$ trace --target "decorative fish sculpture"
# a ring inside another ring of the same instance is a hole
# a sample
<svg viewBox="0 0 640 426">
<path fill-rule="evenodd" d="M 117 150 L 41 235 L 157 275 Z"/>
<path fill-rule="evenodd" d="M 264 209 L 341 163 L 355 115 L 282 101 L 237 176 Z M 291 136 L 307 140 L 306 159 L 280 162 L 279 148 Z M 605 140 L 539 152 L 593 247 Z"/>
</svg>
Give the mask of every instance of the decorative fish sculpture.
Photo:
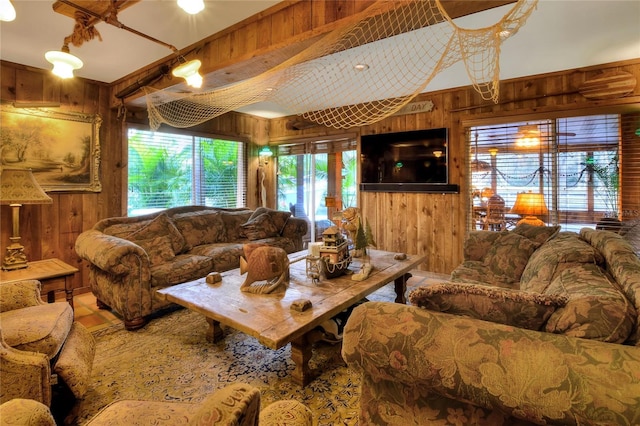
<svg viewBox="0 0 640 426">
<path fill-rule="evenodd" d="M 240 256 L 240 275 L 247 273 L 247 277 L 241 287 L 241 291 L 246 292 L 264 294 L 274 292 L 279 286 L 287 287 L 289 283 L 289 260 L 286 251 L 282 248 L 252 243 L 248 243 L 243 246 L 243 250 L 244 256 Z M 261 283 L 256 283 L 260 281 L 266 281 Z"/>
</svg>

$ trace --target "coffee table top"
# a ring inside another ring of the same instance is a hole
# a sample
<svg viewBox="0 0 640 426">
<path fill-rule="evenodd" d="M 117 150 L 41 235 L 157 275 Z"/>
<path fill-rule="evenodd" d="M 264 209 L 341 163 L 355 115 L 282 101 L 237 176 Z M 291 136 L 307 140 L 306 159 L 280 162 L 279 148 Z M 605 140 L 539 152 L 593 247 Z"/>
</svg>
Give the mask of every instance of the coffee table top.
<svg viewBox="0 0 640 426">
<path fill-rule="evenodd" d="M 223 281 L 209 285 L 204 278 L 158 290 L 158 294 L 173 302 L 200 313 L 207 317 L 257 338 L 261 344 L 272 349 L 277 349 L 308 332 L 323 322 L 359 301 L 376 290 L 406 274 L 425 260 L 424 255 L 409 255 L 403 260 L 394 260 L 395 253 L 369 249 L 370 262 L 374 269 L 366 280 L 360 281 L 351 280 L 351 274 L 315 283 L 306 276 L 306 260 L 296 261 L 307 256 L 307 251 L 292 254 L 288 256 L 293 263 L 290 266 L 290 284 L 286 290 L 269 294 L 254 294 L 240 291 L 240 287 L 247 275 L 240 275 L 239 268 L 221 273 Z M 311 301 L 312 307 L 302 313 L 291 309 L 291 304 L 298 299 L 306 299 Z M 349 269 L 355 272 L 360 271 L 361 259 L 355 259 Z"/>
</svg>

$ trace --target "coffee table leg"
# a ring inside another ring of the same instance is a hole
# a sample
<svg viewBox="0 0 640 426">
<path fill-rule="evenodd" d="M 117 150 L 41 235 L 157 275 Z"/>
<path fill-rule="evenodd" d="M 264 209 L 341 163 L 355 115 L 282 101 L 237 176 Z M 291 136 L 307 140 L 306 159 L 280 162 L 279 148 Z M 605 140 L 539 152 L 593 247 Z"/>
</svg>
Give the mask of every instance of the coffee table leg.
<svg viewBox="0 0 640 426">
<path fill-rule="evenodd" d="M 413 276 L 409 273 L 405 273 L 404 275 L 394 280 L 396 296 L 395 302 L 397 303 L 406 304 L 406 299 L 405 295 L 406 291 L 406 281 Z"/>
<path fill-rule="evenodd" d="M 305 334 L 299 338 L 292 341 L 291 344 L 291 357 L 296 365 L 296 367 L 292 374 L 293 380 L 303 387 L 313 380 L 312 372 L 309 366 L 309 361 L 312 355 L 312 347 Z"/>
<path fill-rule="evenodd" d="M 224 334 L 220 324 L 218 321 L 208 318 L 206 318 L 209 325 L 206 335 L 207 341 L 214 343 L 220 340 L 224 337 Z"/>
</svg>

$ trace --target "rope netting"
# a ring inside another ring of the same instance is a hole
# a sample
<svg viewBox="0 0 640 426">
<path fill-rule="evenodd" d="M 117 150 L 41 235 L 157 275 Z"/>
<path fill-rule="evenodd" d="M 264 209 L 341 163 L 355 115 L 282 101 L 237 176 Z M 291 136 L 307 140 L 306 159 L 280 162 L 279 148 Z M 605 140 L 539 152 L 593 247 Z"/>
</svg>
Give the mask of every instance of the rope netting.
<svg viewBox="0 0 640 426">
<path fill-rule="evenodd" d="M 156 131 L 163 122 L 177 128 L 191 127 L 233 110 L 259 102 L 273 102 L 308 120 L 327 126 L 344 129 L 374 123 L 393 114 L 422 92 L 436 75 L 459 61 L 463 61 L 472 84 L 485 100 L 499 101 L 499 55 L 502 41 L 515 34 L 535 8 L 538 0 L 519 0 L 500 21 L 488 27 L 477 29 L 461 29 L 449 18 L 439 0 L 410 0 L 392 1 L 380 0 L 364 11 L 345 20 L 344 25 L 328 34 L 305 50 L 270 70 L 249 79 L 223 87 L 200 93 L 177 93 L 145 87 L 150 126 Z M 364 64 L 364 69 L 357 69 L 356 64 Z"/>
</svg>

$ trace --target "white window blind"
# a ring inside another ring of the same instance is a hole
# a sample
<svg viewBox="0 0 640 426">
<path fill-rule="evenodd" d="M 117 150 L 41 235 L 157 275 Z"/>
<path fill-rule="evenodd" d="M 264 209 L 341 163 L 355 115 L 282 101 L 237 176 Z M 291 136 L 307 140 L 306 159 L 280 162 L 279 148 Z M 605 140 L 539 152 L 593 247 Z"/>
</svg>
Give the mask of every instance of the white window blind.
<svg viewBox="0 0 640 426">
<path fill-rule="evenodd" d="M 492 229 L 510 229 L 523 216 L 511 212 L 519 192 L 530 192 L 543 195 L 548 214 L 537 212 L 536 216 L 547 224 L 561 224 L 564 230 L 577 230 L 585 226 L 593 227 L 605 216 L 621 218 L 625 215 L 625 209 L 632 209 L 628 213 L 637 216 L 637 198 L 640 155 L 637 148 L 632 149 L 634 135 L 625 136 L 625 121 L 634 122 L 633 118 L 614 114 L 608 114 L 478 126 L 468 128 L 468 141 L 470 160 L 471 194 L 473 208 L 470 227 L 487 228 L 487 207 L 490 196 L 499 196 L 504 202 L 504 215 L 502 223 Z"/>
<path fill-rule="evenodd" d="M 130 128 L 128 132 L 128 214 L 132 216 L 143 214 L 171 207 L 195 204 L 218 207 L 240 207 L 246 205 L 246 144 L 242 142 L 200 137 L 184 134 L 155 132 Z"/>
</svg>

